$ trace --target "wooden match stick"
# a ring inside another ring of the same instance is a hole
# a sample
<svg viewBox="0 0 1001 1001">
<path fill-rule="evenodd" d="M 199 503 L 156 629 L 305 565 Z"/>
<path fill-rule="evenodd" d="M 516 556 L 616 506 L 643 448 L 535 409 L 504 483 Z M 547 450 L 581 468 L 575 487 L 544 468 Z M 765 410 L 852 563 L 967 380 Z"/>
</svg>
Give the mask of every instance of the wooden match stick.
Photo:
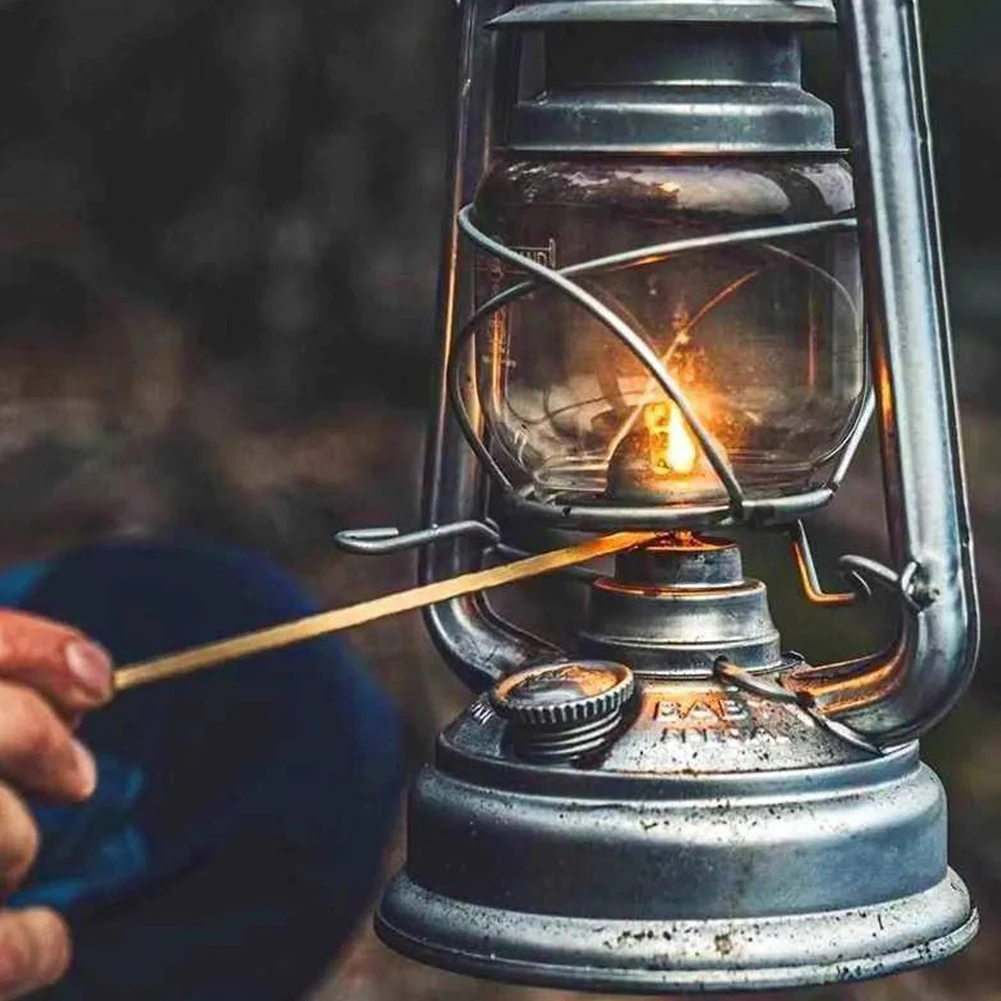
<svg viewBox="0 0 1001 1001">
<path fill-rule="evenodd" d="M 115 687 L 119 692 L 223 664 L 230 661 L 344 630 L 404 612 L 417 609 L 479 591 L 487 590 L 569 567 L 653 541 L 657 533 L 626 532 L 586 541 L 570 547 L 381 597 L 355 605 L 314 615 L 300 620 L 256 631 L 121 668 L 115 672 Z"/>
</svg>

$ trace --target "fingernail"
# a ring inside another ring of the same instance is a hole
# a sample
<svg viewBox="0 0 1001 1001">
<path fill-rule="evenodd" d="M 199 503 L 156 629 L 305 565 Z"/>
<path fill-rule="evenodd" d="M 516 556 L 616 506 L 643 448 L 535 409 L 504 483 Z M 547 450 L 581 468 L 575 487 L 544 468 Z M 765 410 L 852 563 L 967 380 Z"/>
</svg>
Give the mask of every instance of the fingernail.
<svg viewBox="0 0 1001 1001">
<path fill-rule="evenodd" d="M 81 795 L 85 798 L 89 798 L 96 790 L 98 778 L 96 761 L 88 748 L 78 741 L 74 740 L 72 745 L 78 771 L 81 781 Z"/>
<path fill-rule="evenodd" d="M 112 662 L 105 650 L 96 644 L 81 640 L 70 642 L 65 651 L 65 657 L 68 668 L 79 685 L 90 695 L 103 700 L 109 699 L 113 693 Z"/>
</svg>

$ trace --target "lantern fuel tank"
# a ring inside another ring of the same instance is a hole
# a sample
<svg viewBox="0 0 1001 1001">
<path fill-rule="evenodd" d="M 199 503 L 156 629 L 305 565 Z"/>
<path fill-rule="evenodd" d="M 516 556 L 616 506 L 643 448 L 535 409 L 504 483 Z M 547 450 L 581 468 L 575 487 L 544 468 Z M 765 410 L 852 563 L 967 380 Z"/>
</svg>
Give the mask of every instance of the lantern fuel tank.
<svg viewBox="0 0 1001 1001">
<path fill-rule="evenodd" d="M 618 556 L 615 577 L 596 580 L 580 646 L 585 657 L 618 657 L 619 661 L 578 659 L 529 668 L 500 682 L 446 730 L 411 796 L 407 866 L 386 891 L 376 924 L 386 942 L 409 955 L 462 972 L 532 984 L 641 993 L 776 988 L 859 979 L 923 965 L 952 954 L 974 935 L 978 921 L 962 881 L 947 866 L 945 792 L 912 743 L 883 753 L 822 722 L 810 704 L 799 700 L 774 680 L 799 665 L 797 655 L 782 652 L 762 584 L 744 578 L 736 545 L 684 537 Z"/>
</svg>

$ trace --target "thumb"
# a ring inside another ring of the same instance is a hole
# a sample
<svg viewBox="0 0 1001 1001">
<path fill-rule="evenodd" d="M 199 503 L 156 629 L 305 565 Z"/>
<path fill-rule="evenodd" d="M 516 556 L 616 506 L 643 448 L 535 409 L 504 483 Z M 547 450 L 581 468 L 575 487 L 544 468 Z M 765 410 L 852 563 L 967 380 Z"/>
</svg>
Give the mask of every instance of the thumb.
<svg viewBox="0 0 1001 1001">
<path fill-rule="evenodd" d="M 112 665 L 108 653 L 71 627 L 19 611 L 0 608 L 0 679 L 30 687 L 39 692 L 65 717 L 97 708 L 110 700 L 113 690 Z"/>
<path fill-rule="evenodd" d="M 11 1001 L 50 985 L 62 978 L 68 967 L 71 955 L 71 944 L 68 928 L 61 917 L 47 908 L 33 908 L 22 910 L 0 910 L 0 1001 Z"/>
</svg>

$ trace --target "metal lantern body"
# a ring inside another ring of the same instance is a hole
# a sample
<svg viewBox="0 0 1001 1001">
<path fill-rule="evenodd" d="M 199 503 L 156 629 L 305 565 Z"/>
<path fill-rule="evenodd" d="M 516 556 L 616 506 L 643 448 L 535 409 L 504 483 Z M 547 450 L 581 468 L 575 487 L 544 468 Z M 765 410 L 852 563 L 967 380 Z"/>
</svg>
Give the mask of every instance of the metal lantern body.
<svg viewBox="0 0 1001 1001">
<path fill-rule="evenodd" d="M 978 922 L 964 885 L 947 866 L 945 793 L 918 757 L 917 739 L 954 705 L 976 661 L 976 601 L 955 408 L 915 7 L 905 0 L 844 0 L 838 12 L 851 88 L 855 182 L 834 143 L 832 111 L 800 87 L 798 32 L 836 21 L 827 0 L 464 0 L 456 169 L 442 288 L 442 383 L 429 446 L 424 530 L 407 538 L 346 532 L 344 547 L 371 553 L 421 544 L 424 580 L 471 569 L 546 533 L 657 530 L 659 541 L 620 555 L 607 574 L 587 573 L 591 597 L 573 649 L 563 650 L 504 621 L 480 595 L 433 607 L 427 622 L 449 664 L 482 695 L 445 732 L 411 796 L 407 864 L 386 892 L 376 920 L 380 936 L 408 955 L 460 971 L 527 983 L 634 992 L 771 988 L 877 976 L 944 958 L 970 941 Z M 891 590 L 900 610 L 899 640 L 890 649 L 850 663 L 814 666 L 782 648 L 762 583 L 744 578 L 739 549 L 719 535 L 732 525 L 789 531 L 807 596 L 819 604 L 850 604 L 869 584 Z M 823 594 L 814 570 L 802 520 L 834 496 L 874 411 L 879 414 L 894 565 L 845 556 L 857 593 Z"/>
</svg>

